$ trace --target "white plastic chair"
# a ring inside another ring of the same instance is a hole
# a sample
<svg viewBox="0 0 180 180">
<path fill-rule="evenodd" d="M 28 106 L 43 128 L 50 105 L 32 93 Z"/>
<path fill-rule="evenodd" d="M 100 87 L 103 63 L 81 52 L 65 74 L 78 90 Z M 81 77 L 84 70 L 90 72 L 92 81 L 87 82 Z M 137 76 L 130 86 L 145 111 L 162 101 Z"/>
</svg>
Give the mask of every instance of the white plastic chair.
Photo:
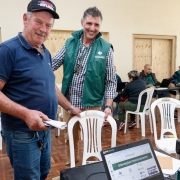
<svg viewBox="0 0 180 180">
<path fill-rule="evenodd" d="M 177 116 L 178 114 L 178 122 L 180 122 L 180 106 L 177 105 L 176 109 L 178 113 Z"/>
<path fill-rule="evenodd" d="M 81 118 L 80 118 L 76 116 L 70 119 L 69 123 L 68 124 L 68 131 L 70 150 L 70 157 L 71 167 L 75 167 L 74 148 L 74 140 L 72 135 L 73 133 L 73 127 L 76 122 L 79 121 L 83 131 L 83 137 L 84 143 L 83 156 L 82 165 L 85 165 L 88 158 L 93 156 L 97 157 L 101 162 L 102 160 L 100 153 L 101 149 L 102 151 L 101 140 L 101 131 L 104 120 L 105 113 L 101 111 L 93 110 L 89 110 L 81 113 Z M 110 124 L 112 129 L 111 142 L 111 147 L 115 147 L 116 145 L 117 125 L 115 120 L 110 116 L 108 116 L 107 120 Z"/>
<path fill-rule="evenodd" d="M 63 118 L 63 114 L 62 116 L 63 113 L 60 113 L 63 112 L 63 108 L 59 105 L 58 106 L 57 112 L 61 111 L 62 112 L 56 114 L 56 119 L 57 121 L 61 121 L 61 118 Z M 55 137 L 61 136 L 60 135 L 60 129 L 56 128 L 55 129 Z"/>
<path fill-rule="evenodd" d="M 155 143 L 157 148 L 162 150 L 170 154 L 172 153 L 176 153 L 176 145 L 177 135 L 175 127 L 174 118 L 174 112 L 177 105 L 179 105 L 180 107 L 180 101 L 177 100 L 172 98 L 160 98 L 153 102 L 151 106 L 151 110 L 153 122 L 154 130 L 154 137 Z M 160 137 L 158 140 L 157 134 L 156 121 L 155 108 L 158 107 L 160 112 L 161 122 L 161 128 Z M 173 133 L 172 134 L 171 138 L 165 138 L 164 135 L 167 132 Z"/>
<path fill-rule="evenodd" d="M 136 111 L 126 111 L 126 115 L 125 124 L 124 133 L 126 133 L 127 127 L 128 116 L 129 112 L 131 114 L 136 114 L 136 120 L 137 126 L 135 127 L 139 128 L 139 115 L 141 118 L 141 128 L 142 136 L 145 136 L 145 115 L 149 115 L 149 119 L 150 125 L 151 133 L 153 133 L 152 126 L 152 121 L 151 117 L 150 106 L 154 90 L 154 87 L 150 87 L 152 88 L 148 88 L 142 91 L 139 95 L 138 99 L 138 103 Z M 146 92 L 147 96 L 143 111 L 144 112 L 140 112 L 141 101 L 142 97 Z"/>
</svg>

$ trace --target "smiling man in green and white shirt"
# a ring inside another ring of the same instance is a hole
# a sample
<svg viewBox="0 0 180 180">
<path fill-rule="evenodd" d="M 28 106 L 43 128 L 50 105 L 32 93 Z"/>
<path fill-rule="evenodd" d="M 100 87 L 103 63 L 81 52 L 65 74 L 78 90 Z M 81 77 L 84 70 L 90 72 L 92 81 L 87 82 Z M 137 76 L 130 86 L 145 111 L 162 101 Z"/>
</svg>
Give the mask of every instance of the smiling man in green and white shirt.
<svg viewBox="0 0 180 180">
<path fill-rule="evenodd" d="M 100 28 L 102 21 L 102 14 L 96 7 L 92 7 L 87 9 L 84 13 L 83 17 L 81 20 L 82 30 L 72 33 L 73 37 L 68 39 L 53 59 L 53 70 L 58 69 L 63 63 L 63 69 L 64 73 L 62 85 L 62 92 L 71 103 L 74 106 L 79 107 L 82 111 L 90 109 L 97 110 L 101 110 L 104 95 L 106 100 L 105 116 L 105 120 L 109 114 L 111 116 L 111 106 L 114 98 L 116 94 L 116 73 L 114 68 L 113 55 L 112 45 L 101 38 Z M 79 137 L 78 132 L 79 128 L 78 124 L 74 132 L 75 149 L 75 153 L 76 163 L 78 160 L 78 143 Z M 72 115 L 64 112 L 63 120 L 68 122 Z M 68 143 L 66 147 L 67 157 L 67 164 L 69 164 L 69 154 Z M 68 141 L 67 132 L 65 135 L 65 139 L 67 143 Z"/>
</svg>

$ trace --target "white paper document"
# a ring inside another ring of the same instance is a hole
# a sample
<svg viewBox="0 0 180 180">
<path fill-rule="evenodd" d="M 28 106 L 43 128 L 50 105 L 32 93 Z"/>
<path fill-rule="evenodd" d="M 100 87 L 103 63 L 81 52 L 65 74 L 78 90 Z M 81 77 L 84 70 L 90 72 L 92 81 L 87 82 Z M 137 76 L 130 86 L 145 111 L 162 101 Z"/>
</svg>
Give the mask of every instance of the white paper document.
<svg viewBox="0 0 180 180">
<path fill-rule="evenodd" d="M 180 166 L 180 161 L 178 159 L 172 158 L 173 169 L 162 169 L 162 171 L 164 175 L 164 176 L 168 177 L 170 175 L 174 175 L 179 168 Z M 156 157 L 157 156 L 170 157 L 167 155 L 162 153 L 155 150 Z"/>
<path fill-rule="evenodd" d="M 156 88 L 156 90 L 164 90 L 169 89 L 164 87 L 158 87 L 160 88 Z"/>
<path fill-rule="evenodd" d="M 49 119 L 49 121 L 43 121 L 45 125 L 49 125 L 60 129 L 63 130 L 67 127 L 67 126 L 66 122 L 63 122 L 55 120 Z"/>
</svg>

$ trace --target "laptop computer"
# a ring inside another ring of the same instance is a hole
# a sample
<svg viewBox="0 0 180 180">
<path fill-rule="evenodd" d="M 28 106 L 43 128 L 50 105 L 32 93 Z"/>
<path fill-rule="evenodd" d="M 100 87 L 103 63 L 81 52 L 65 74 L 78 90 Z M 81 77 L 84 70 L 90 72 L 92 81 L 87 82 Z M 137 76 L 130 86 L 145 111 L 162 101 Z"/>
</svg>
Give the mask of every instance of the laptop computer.
<svg viewBox="0 0 180 180">
<path fill-rule="evenodd" d="M 163 79 L 160 85 L 156 86 L 157 88 L 160 87 L 166 87 L 166 89 L 169 85 L 171 81 L 171 79 L 169 78 L 167 79 Z"/>
<path fill-rule="evenodd" d="M 101 151 L 101 154 L 104 166 L 108 179 L 109 180 L 144 180 L 148 179 L 149 180 L 162 180 L 166 179 L 164 177 L 158 161 L 149 139 L 143 139 L 145 140 L 138 141 L 120 146 L 115 147 L 104 150 Z"/>
<path fill-rule="evenodd" d="M 117 90 L 115 91 L 119 92 L 123 91 L 121 90 L 124 89 L 125 85 L 129 82 L 120 82 L 122 83 L 117 83 Z"/>
</svg>

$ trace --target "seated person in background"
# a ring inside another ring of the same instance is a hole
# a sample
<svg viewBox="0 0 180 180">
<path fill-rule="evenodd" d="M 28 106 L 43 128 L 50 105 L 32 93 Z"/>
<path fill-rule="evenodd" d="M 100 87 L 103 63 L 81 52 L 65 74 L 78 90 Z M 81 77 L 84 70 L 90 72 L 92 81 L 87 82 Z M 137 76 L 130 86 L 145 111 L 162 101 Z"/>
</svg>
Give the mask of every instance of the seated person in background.
<svg viewBox="0 0 180 180">
<path fill-rule="evenodd" d="M 171 79 L 171 84 L 170 82 L 169 87 L 173 87 L 177 86 L 178 83 L 180 83 L 180 70 L 177 71 L 172 75 L 170 79 Z M 175 98 L 176 92 L 177 91 L 170 91 L 170 97 Z"/>
<path fill-rule="evenodd" d="M 122 81 L 119 75 L 117 73 L 116 76 L 116 81 L 117 83 L 121 83 Z M 101 109 L 103 112 L 105 108 L 105 99 L 103 99 L 103 103 Z M 114 66 L 115 71 L 117 71 L 116 68 L 116 66 Z M 115 101 L 113 100 L 113 102 L 117 102 Z M 118 100 L 118 102 L 119 102 L 119 101 Z"/>
<path fill-rule="evenodd" d="M 117 83 L 121 83 L 122 81 L 119 75 L 116 73 L 116 79 Z M 115 65 L 114 68 L 117 73 L 116 67 Z"/>
<path fill-rule="evenodd" d="M 142 72 L 140 74 L 139 78 L 143 80 L 144 81 L 145 81 L 147 87 L 150 87 L 160 85 L 160 83 L 157 79 L 154 72 L 153 74 L 152 72 L 152 68 L 150 64 L 145 64 L 144 66 L 144 70 L 142 70 Z"/>
<path fill-rule="evenodd" d="M 145 80 L 146 86 L 146 87 L 150 87 L 160 85 L 160 83 L 157 79 L 155 73 L 152 73 L 152 68 L 150 64 L 145 64 L 144 66 L 144 70 L 142 70 L 142 72 L 140 74 L 139 78 L 143 80 L 144 82 Z M 167 97 L 169 97 L 169 92 L 165 91 L 164 92 L 160 91 L 162 92 L 158 92 L 158 98 Z M 156 97 L 156 93 L 154 91 L 153 97 Z"/>
<path fill-rule="evenodd" d="M 113 117 L 116 119 L 118 119 L 117 114 L 118 116 L 118 108 L 119 98 L 114 98 L 113 103 L 113 111 L 114 109 L 113 113 Z M 122 81 L 119 75 L 116 73 L 116 79 L 117 83 L 122 83 Z M 115 67 L 114 65 L 115 71 L 118 71 L 116 69 L 116 65 Z"/>
<path fill-rule="evenodd" d="M 128 101 L 124 102 L 125 101 L 119 103 L 118 108 L 118 117 L 120 122 L 118 130 L 119 130 L 123 129 L 125 125 L 124 121 L 125 117 L 125 111 L 127 110 L 131 111 L 135 111 L 137 108 L 139 94 L 144 90 L 146 89 L 146 85 L 145 82 L 140 79 L 139 80 L 139 75 L 138 71 L 133 70 L 128 73 L 128 77 L 130 82 L 126 85 L 122 93 L 118 94 L 120 95 L 120 97 L 126 98 L 124 97 L 128 97 Z M 135 115 L 134 114 L 130 114 L 130 123 L 129 128 L 132 128 L 136 126 L 135 117 Z M 142 96 L 140 111 L 143 111 L 144 105 L 146 100 L 146 96 Z"/>
</svg>

